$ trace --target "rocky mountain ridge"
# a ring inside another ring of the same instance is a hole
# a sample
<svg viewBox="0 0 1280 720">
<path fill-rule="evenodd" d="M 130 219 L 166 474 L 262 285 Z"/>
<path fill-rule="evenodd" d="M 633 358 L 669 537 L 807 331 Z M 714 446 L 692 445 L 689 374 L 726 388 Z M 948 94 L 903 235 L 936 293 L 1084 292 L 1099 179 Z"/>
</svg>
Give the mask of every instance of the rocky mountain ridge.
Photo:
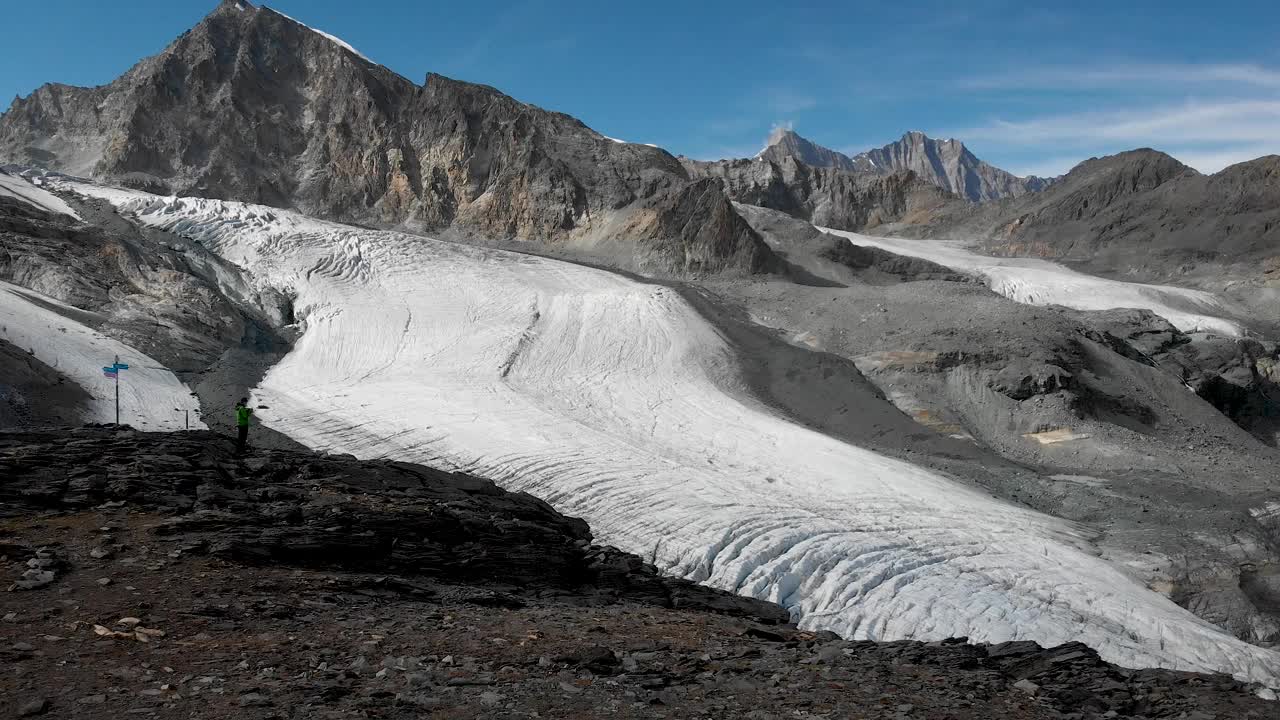
<svg viewBox="0 0 1280 720">
<path fill-rule="evenodd" d="M 691 175 L 712 179 L 718 182 L 727 196 L 736 202 L 778 210 L 816 225 L 846 229 L 863 230 L 933 212 L 939 207 L 955 200 L 954 196 L 909 170 L 883 175 L 812 166 L 794 157 L 773 160 L 762 157 L 754 160 L 729 160 L 710 162 L 682 160 Z"/>
<path fill-rule="evenodd" d="M 1041 257 L 1069 262 L 1097 274 L 1151 282 L 1166 282 L 1223 292 L 1257 312 L 1260 329 L 1277 326 L 1280 315 L 1280 156 L 1268 156 L 1234 165 L 1211 175 L 1202 174 L 1161 152 L 1144 148 L 1083 162 L 1041 193 L 975 206 L 950 203 L 904 221 L 884 231 L 915 237 L 943 237 L 977 243 L 990 254 Z"/>
<path fill-rule="evenodd" d="M 681 275 L 723 271 L 760 272 L 771 267 L 770 251 L 719 195 L 718 186 L 693 183 L 677 159 L 657 148 L 611 141 L 571 117 L 518 102 L 492 88 L 430 75 L 421 86 L 363 58 L 348 46 L 268 8 L 227 1 L 156 56 L 141 61 L 116 81 L 96 89 L 47 84 L 0 115 L 0 161 L 95 177 L 154 192 L 239 200 L 297 209 L 311 215 L 343 221 L 433 231 L 449 228 L 476 238 L 559 244 L 600 252 L 629 268 Z"/>
<path fill-rule="evenodd" d="M 1033 176 L 1019 177 L 979 159 L 958 139 L 933 139 L 920 131 L 909 131 L 898 140 L 882 147 L 866 151 L 852 157 L 821 146 L 800 136 L 791 129 L 779 129 L 772 134 L 766 147 L 756 158 L 776 162 L 792 157 L 814 168 L 830 168 L 842 171 L 886 175 L 908 171 L 948 192 L 974 202 L 981 202 L 1019 196 L 1040 191 L 1051 184 L 1052 180 Z"/>
</svg>

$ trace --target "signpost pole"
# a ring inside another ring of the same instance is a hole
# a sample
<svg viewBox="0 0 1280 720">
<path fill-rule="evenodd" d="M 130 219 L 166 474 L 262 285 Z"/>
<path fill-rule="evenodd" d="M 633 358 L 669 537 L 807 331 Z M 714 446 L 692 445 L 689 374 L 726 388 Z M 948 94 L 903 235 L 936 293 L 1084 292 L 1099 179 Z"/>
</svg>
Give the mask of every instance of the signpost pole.
<svg viewBox="0 0 1280 720">
<path fill-rule="evenodd" d="M 118 368 L 115 378 L 115 423 L 118 427 L 120 423 L 119 394 L 119 379 Z M 115 366 L 119 368 L 119 356 L 115 355 Z"/>
</svg>

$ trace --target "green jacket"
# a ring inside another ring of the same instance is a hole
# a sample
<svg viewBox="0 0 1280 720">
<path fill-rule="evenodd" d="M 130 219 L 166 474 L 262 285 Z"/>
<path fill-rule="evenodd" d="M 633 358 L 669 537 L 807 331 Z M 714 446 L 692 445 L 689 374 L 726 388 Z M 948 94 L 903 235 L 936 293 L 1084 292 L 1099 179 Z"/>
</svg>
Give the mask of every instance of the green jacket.
<svg viewBox="0 0 1280 720">
<path fill-rule="evenodd" d="M 252 409 L 246 406 L 241 405 L 237 405 L 235 409 L 236 413 L 237 425 L 239 427 L 248 427 L 250 422 L 250 417 L 252 414 Z"/>
</svg>

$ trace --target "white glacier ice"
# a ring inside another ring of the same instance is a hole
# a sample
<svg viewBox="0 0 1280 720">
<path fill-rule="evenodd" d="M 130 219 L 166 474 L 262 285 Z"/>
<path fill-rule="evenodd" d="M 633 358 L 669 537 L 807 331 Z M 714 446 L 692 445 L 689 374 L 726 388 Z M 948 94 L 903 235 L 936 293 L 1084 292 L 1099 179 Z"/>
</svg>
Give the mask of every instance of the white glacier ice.
<svg viewBox="0 0 1280 720">
<path fill-rule="evenodd" d="M 0 337 L 22 350 L 31 351 L 36 359 L 50 366 L 87 391 L 90 397 L 88 422 L 115 422 L 115 382 L 104 376 L 103 367 L 113 365 L 116 356 L 130 368 L 120 374 L 120 421 L 142 431 L 174 431 L 185 429 L 186 416 L 183 411 L 191 410 L 191 428 L 202 430 L 205 426 L 197 416 L 198 403 L 173 373 L 148 356 L 93 329 L 80 320 L 92 319 L 89 314 L 43 295 L 0 281 Z"/>
<path fill-rule="evenodd" d="M 568 263 L 317 221 L 285 211 L 231 202 L 156 196 L 79 184 L 75 190 L 106 198 L 144 223 L 191 237 L 252 273 L 256 282 L 293 295 L 303 331 L 292 352 L 266 375 L 254 394 L 266 423 L 315 448 L 430 463 L 487 475 L 512 490 L 528 491 L 591 523 L 599 539 L 647 557 L 666 571 L 735 592 L 776 601 L 789 608 L 805 627 L 829 629 L 851 638 L 932 640 L 964 635 L 975 641 L 1033 640 L 1049 646 L 1079 639 L 1120 665 L 1226 672 L 1275 685 L 1280 676 L 1280 655 L 1228 636 L 1099 558 L 1081 531 L 1062 521 L 1012 505 L 929 471 L 828 437 L 789 421 L 751 398 L 742 386 L 732 350 L 718 332 L 673 291 Z"/>
<path fill-rule="evenodd" d="M 78 221 L 82 219 L 66 202 L 57 196 L 19 176 L 12 175 L 0 169 L 0 196 L 13 198 L 40 209 L 48 212 L 70 216 Z"/>
<path fill-rule="evenodd" d="M 1019 302 L 1036 305 L 1059 305 L 1086 311 L 1126 308 L 1150 309 L 1184 332 L 1212 332 L 1234 337 L 1244 334 L 1241 324 L 1232 318 L 1233 312 L 1221 298 L 1207 292 L 1171 286 L 1143 284 L 1105 279 L 1080 273 L 1058 264 L 1040 259 L 992 257 L 977 254 L 952 241 L 910 239 L 872 236 L 820 227 L 822 231 L 846 238 L 854 245 L 876 247 L 902 255 L 926 259 L 959 271 L 973 273 L 983 278 L 994 292 Z"/>
</svg>

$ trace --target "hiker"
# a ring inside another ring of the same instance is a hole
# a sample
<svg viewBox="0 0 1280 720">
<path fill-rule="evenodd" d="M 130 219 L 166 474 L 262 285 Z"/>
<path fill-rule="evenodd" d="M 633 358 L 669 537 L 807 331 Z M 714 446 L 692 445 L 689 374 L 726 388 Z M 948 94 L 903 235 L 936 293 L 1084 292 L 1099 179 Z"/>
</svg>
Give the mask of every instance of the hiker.
<svg viewBox="0 0 1280 720">
<path fill-rule="evenodd" d="M 246 450 L 250 418 L 253 412 L 248 405 L 248 398 L 241 398 L 235 407 L 237 428 L 238 432 L 237 441 L 237 454 L 243 454 Z"/>
</svg>

